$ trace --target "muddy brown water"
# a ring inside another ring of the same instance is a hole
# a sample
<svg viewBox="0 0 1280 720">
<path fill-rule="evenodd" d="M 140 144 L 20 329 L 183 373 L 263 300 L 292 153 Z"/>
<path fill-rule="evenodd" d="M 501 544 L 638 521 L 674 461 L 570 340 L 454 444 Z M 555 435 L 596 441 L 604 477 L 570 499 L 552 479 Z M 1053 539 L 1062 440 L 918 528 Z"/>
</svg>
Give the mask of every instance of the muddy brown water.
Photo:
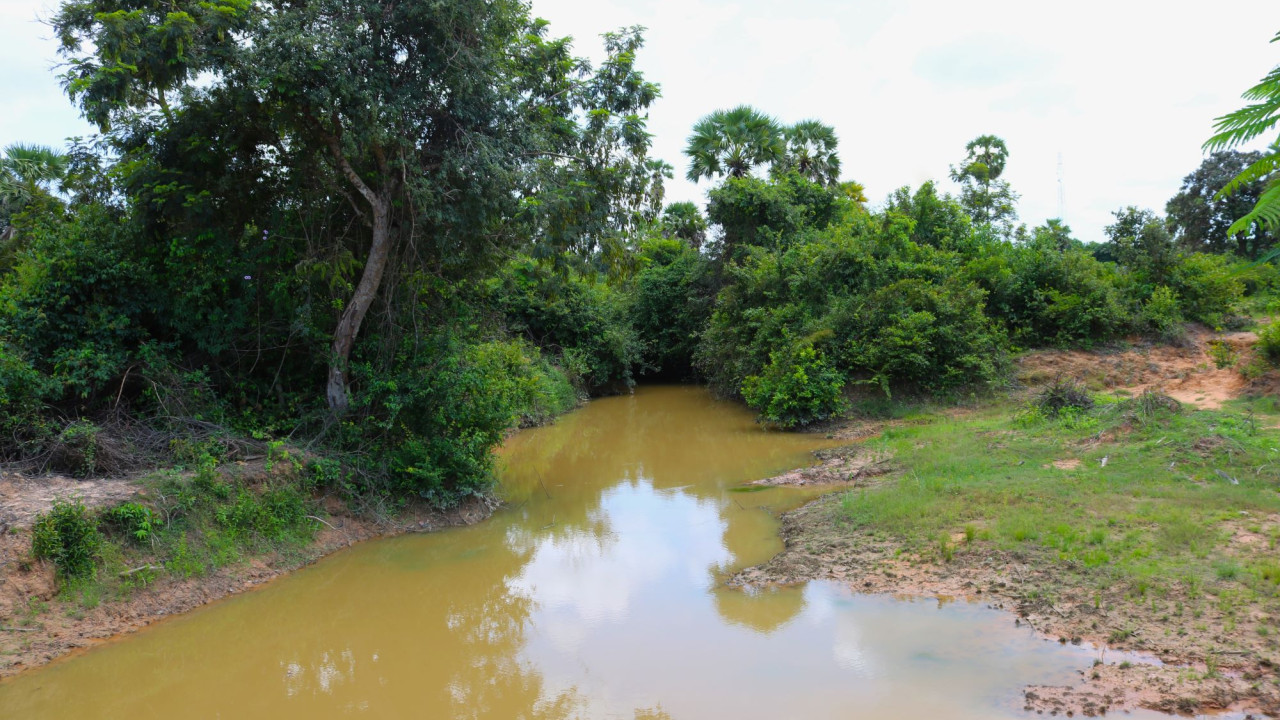
<svg viewBox="0 0 1280 720">
<path fill-rule="evenodd" d="M 1019 691 L 1026 684 L 1069 683 L 1092 662 L 1096 652 L 1047 642 L 1014 625 L 1011 616 L 974 603 L 854 595 L 834 582 L 750 593 L 723 586 L 727 573 L 768 559 L 781 548 L 774 515 L 810 497 L 790 488 L 735 492 L 743 483 L 812 462 L 810 451 L 831 443 L 818 437 L 765 432 L 744 409 L 693 387 L 646 387 L 629 396 L 599 400 L 548 427 L 522 432 L 502 449 L 502 491 L 511 505 L 477 526 L 361 544 L 255 591 L 201 609 L 0 683 L 0 717 L 7 718 L 611 718 L 1024 718 Z"/>
</svg>

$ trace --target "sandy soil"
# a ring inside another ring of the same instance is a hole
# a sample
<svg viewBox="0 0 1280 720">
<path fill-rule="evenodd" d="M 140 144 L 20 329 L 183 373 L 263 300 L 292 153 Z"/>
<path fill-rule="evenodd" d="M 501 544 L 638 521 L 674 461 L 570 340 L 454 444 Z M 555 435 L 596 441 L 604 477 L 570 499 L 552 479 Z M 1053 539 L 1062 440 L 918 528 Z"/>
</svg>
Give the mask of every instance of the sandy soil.
<svg viewBox="0 0 1280 720">
<path fill-rule="evenodd" d="M 184 578 L 161 574 L 154 582 L 123 600 L 106 600 L 90 610 L 60 598 L 52 564 L 32 561 L 30 525 L 35 515 L 51 506 L 55 497 L 78 497 L 89 506 L 105 505 L 138 496 L 143 490 L 138 482 L 121 478 L 78 480 L 61 477 L 30 478 L 11 474 L 0 479 L 0 592 L 0 677 L 6 677 L 93 645 L 120 633 L 132 632 L 155 621 L 250 589 L 362 540 L 410 532 L 424 532 L 457 525 L 473 524 L 490 516 L 494 505 L 479 499 L 447 513 L 421 509 L 409 511 L 392 522 L 376 522 L 350 514 L 340 501 L 324 499 L 325 519 L 313 541 L 301 555 L 259 557 L 200 577 Z"/>
<path fill-rule="evenodd" d="M 1089 352 L 1077 350 L 1051 350 L 1028 353 L 1018 360 L 1018 380 L 1032 387 L 1049 382 L 1060 376 L 1074 378 L 1095 390 L 1116 390 L 1136 395 L 1147 389 L 1157 389 L 1176 400 L 1205 409 L 1219 409 L 1225 401 L 1250 393 L 1266 392 L 1266 387 L 1257 387 L 1245 380 L 1235 368 L 1217 368 L 1208 353 L 1208 342 L 1215 340 L 1226 344 L 1244 357 L 1257 338 L 1253 332 L 1216 333 L 1199 326 L 1192 326 L 1184 342 L 1179 345 L 1138 344 L 1119 352 Z"/>
</svg>

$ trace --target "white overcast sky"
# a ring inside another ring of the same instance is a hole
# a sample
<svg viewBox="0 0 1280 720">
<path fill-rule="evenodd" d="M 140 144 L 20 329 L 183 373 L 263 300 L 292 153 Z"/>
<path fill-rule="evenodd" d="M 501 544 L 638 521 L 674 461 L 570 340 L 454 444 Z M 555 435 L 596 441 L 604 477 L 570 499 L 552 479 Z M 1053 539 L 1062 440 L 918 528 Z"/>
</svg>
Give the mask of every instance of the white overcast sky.
<svg viewBox="0 0 1280 720">
<path fill-rule="evenodd" d="M 950 190 L 948 166 L 961 160 L 966 141 L 985 132 L 1003 136 L 1012 152 L 1006 177 L 1021 195 L 1020 220 L 1034 225 L 1059 215 L 1059 156 L 1062 160 L 1065 218 L 1083 241 L 1099 241 L 1113 209 L 1132 204 L 1161 211 L 1183 177 L 1197 166 L 1214 118 L 1241 106 L 1240 94 L 1280 62 L 1280 45 L 1268 42 L 1280 28 L 1280 3 L 1275 0 L 1220 0 L 1216 2 L 959 2 L 883 0 L 647 0 L 533 0 L 534 13 L 550 21 L 553 34 L 574 36 L 577 53 L 599 58 L 599 33 L 636 23 L 648 28 L 639 66 L 664 92 L 650 114 L 655 153 L 676 167 L 676 177 L 668 187 L 668 200 L 704 201 L 708 185 L 685 182 L 684 142 L 694 121 L 709 111 L 750 103 L 788 123 L 814 117 L 834 126 L 840 136 L 845 178 L 863 182 L 873 203 L 880 203 L 894 188 L 934 179 Z M 57 59 L 48 28 L 36 22 L 57 7 L 51 0 L 0 0 L 1 145 L 21 141 L 59 145 L 69 136 L 91 132 L 63 96 L 52 69 Z"/>
</svg>

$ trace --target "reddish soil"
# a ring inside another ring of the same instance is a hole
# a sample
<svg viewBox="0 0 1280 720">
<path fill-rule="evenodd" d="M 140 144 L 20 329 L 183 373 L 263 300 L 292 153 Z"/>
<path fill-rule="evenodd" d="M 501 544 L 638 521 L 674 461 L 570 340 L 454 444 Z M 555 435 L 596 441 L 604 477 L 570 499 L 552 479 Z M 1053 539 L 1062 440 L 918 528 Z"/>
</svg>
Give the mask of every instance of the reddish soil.
<svg viewBox="0 0 1280 720">
<path fill-rule="evenodd" d="M 340 501 L 324 499 L 325 518 L 314 539 L 301 555 L 259 557 L 197 577 L 185 578 L 161 573 L 153 582 L 121 599 L 105 599 L 91 610 L 59 594 L 53 567 L 48 562 L 32 561 L 30 525 L 36 513 L 49 509 L 55 497 L 77 497 L 90 506 L 104 505 L 137 496 L 143 491 L 139 482 L 127 479 L 74 480 L 62 477 L 33 478 L 11 475 L 0 480 L 0 677 L 6 677 L 159 620 L 258 586 L 329 554 L 363 540 L 409 532 L 423 532 L 487 519 L 494 506 L 480 499 L 445 514 L 424 509 L 407 512 L 392 522 L 376 522 L 350 514 Z"/>
<path fill-rule="evenodd" d="M 1267 390 L 1257 382 L 1250 383 L 1233 367 L 1218 369 L 1208 352 L 1210 341 L 1218 341 L 1229 347 L 1241 357 L 1246 357 L 1257 336 L 1250 332 L 1217 333 L 1199 326 L 1192 326 L 1180 345 L 1137 344 L 1128 349 L 1111 352 L 1090 352 L 1075 350 L 1050 350 L 1028 353 L 1018 360 L 1018 380 L 1032 387 L 1049 382 L 1060 376 L 1074 379 L 1094 390 L 1116 390 L 1136 395 L 1148 389 L 1157 390 L 1181 402 L 1205 409 L 1218 409 L 1225 401 L 1249 394 L 1264 394 Z"/>
</svg>

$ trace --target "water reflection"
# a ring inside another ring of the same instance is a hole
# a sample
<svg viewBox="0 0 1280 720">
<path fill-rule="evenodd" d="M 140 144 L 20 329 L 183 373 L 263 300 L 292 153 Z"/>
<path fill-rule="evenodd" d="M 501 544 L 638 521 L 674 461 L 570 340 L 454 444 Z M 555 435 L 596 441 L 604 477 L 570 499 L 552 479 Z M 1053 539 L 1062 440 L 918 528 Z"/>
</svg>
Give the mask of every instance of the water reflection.
<svg viewBox="0 0 1280 720">
<path fill-rule="evenodd" d="M 774 513 L 805 498 L 792 489 L 730 494 L 729 487 L 804 463 L 822 439 L 762 432 L 746 412 L 694 388 L 645 388 L 634 396 L 601 400 L 549 427 L 520 434 L 503 450 L 503 486 L 511 508 L 475 527 L 364 544 L 255 592 L 204 609 L 75 658 L 0 684 L 0 717 L 142 719 L 146 717 L 322 718 L 361 714 L 371 717 L 556 718 L 980 718 L 1020 716 L 1011 701 L 1022 684 L 1064 681 L 1091 659 L 1085 651 L 1039 642 L 1000 613 L 969 605 L 859 597 L 829 582 L 749 593 L 722 587 L 725 572 L 766 559 L 779 549 Z"/>
</svg>

